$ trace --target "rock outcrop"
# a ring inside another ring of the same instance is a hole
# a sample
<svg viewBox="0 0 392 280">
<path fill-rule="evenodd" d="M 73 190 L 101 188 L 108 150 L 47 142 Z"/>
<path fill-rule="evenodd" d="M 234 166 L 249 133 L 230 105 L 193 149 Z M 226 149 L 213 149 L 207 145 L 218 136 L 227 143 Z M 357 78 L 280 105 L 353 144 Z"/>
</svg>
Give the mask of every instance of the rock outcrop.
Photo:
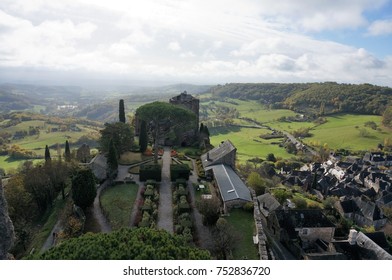
<svg viewBox="0 0 392 280">
<path fill-rule="evenodd" d="M 6 200 L 4 195 L 1 177 L 0 175 L 0 260 L 8 259 L 8 252 L 12 246 L 14 241 L 15 236 L 14 235 L 14 228 L 11 220 L 8 214 L 8 208 Z"/>
</svg>

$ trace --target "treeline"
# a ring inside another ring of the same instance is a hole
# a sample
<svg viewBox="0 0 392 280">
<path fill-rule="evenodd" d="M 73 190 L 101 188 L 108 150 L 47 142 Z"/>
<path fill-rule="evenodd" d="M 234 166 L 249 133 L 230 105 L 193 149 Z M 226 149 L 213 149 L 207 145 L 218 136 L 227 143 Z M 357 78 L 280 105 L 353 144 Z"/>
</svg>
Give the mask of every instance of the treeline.
<svg viewBox="0 0 392 280">
<path fill-rule="evenodd" d="M 382 115 L 388 105 L 392 105 L 392 88 L 365 84 L 356 85 L 352 84 L 340 84 L 333 82 L 326 82 L 324 83 L 309 83 L 299 84 L 295 83 L 287 84 L 272 83 L 258 84 L 229 84 L 216 86 L 211 89 L 213 95 L 223 98 L 227 97 L 246 100 L 255 100 L 274 109 L 279 108 L 285 108 L 300 112 L 322 115 L 336 113 L 356 113 Z"/>
</svg>

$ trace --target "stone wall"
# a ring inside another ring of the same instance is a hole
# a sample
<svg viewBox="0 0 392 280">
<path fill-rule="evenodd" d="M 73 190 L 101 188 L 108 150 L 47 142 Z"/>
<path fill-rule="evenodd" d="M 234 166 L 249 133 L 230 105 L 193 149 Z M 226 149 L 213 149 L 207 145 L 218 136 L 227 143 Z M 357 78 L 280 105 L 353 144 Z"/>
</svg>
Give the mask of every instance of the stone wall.
<svg viewBox="0 0 392 280">
<path fill-rule="evenodd" d="M 274 258 L 271 251 L 269 254 L 267 247 L 267 238 L 264 232 L 262 223 L 262 219 L 258 204 L 257 198 L 254 190 L 250 188 L 249 187 L 254 204 L 254 217 L 256 228 L 258 244 L 258 248 L 260 259 L 261 260 L 268 260 L 270 255 Z"/>
</svg>

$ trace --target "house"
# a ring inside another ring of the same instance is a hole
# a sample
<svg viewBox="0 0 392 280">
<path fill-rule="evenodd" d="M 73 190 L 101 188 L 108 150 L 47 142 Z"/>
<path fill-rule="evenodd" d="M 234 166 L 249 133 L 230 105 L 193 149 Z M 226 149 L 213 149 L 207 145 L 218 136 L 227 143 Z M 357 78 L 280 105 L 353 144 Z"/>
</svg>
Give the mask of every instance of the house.
<svg viewBox="0 0 392 280">
<path fill-rule="evenodd" d="M 309 259 L 342 259 L 345 257 L 340 253 L 336 252 L 332 243 L 336 226 L 331 222 L 328 219 L 321 210 L 312 209 L 304 210 L 292 210 L 284 209 L 282 210 L 276 210 L 272 212 L 269 218 L 268 227 L 270 231 L 276 239 L 285 244 L 292 254 L 298 258 Z"/>
<path fill-rule="evenodd" d="M 377 205 L 381 207 L 383 206 L 392 207 L 392 193 L 387 193 L 387 194 L 383 196 L 376 201 Z"/>
<path fill-rule="evenodd" d="M 221 144 L 201 156 L 201 160 L 203 167 L 207 172 L 208 168 L 208 167 L 219 164 L 224 164 L 231 167 L 231 168 L 235 170 L 236 151 L 238 150 L 236 148 L 229 139 L 225 141 L 221 142 Z"/>
<path fill-rule="evenodd" d="M 227 213 L 231 208 L 237 208 L 242 207 L 245 203 L 253 201 L 250 192 L 248 188 L 234 170 L 229 166 L 223 164 L 219 164 L 211 167 L 216 184 L 219 190 L 220 195 L 223 203 L 223 212 Z"/>
<path fill-rule="evenodd" d="M 326 242 L 331 242 L 334 236 L 336 226 L 325 216 L 321 210 L 317 209 L 311 209 L 303 210 L 291 209 L 289 210 L 285 209 L 283 210 L 276 210 L 271 213 L 269 227 L 271 231 L 281 242 L 286 243 L 292 240 L 300 239 L 304 247 L 308 244 L 312 243 L 319 239 L 323 240 Z"/>
<path fill-rule="evenodd" d="M 387 218 L 383 214 L 381 208 L 375 203 L 365 196 L 360 196 L 362 197 L 358 197 L 341 201 L 337 203 L 336 207 L 341 216 L 348 218 L 354 221 L 357 225 L 361 227 L 368 226 L 373 226 L 377 229 L 382 228 L 387 223 Z"/>
<path fill-rule="evenodd" d="M 337 251 L 342 253 L 347 256 L 348 259 L 359 260 L 392 260 L 392 255 L 383 248 L 383 244 L 378 242 L 380 240 L 379 236 L 374 236 L 367 234 L 351 229 L 349 235 L 348 240 L 334 242 L 334 245 Z"/>
<path fill-rule="evenodd" d="M 88 165 L 93 172 L 97 179 L 101 181 L 106 180 L 108 175 L 107 172 L 107 159 L 104 155 L 100 154 L 98 154 L 92 159 Z"/>
<path fill-rule="evenodd" d="M 265 220 L 267 219 L 272 211 L 278 210 L 282 209 L 282 205 L 278 202 L 274 196 L 269 193 L 266 193 L 257 197 L 258 206 L 260 210 L 260 212 Z"/>
<path fill-rule="evenodd" d="M 249 189 L 244 183 L 235 171 L 236 147 L 228 140 L 222 142 L 219 146 L 212 149 L 201 156 L 201 161 L 204 169 L 208 177 L 214 178 L 217 187 L 221 197 L 223 205 L 223 211 L 227 212 L 234 207 L 240 207 L 246 203 L 253 201 Z"/>
</svg>

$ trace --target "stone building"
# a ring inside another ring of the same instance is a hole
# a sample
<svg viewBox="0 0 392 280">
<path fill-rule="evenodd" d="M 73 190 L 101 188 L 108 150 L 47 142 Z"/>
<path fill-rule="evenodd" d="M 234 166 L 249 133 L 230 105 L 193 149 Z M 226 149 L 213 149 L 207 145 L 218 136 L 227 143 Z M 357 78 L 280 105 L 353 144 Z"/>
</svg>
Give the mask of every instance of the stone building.
<svg viewBox="0 0 392 280">
<path fill-rule="evenodd" d="M 199 103 L 199 99 L 196 98 L 184 91 L 179 95 L 171 98 L 169 101 L 170 104 L 181 106 L 192 111 L 196 116 L 196 124 L 195 131 L 199 130 L 198 129 L 199 121 L 199 107 L 200 107 Z"/>
</svg>

